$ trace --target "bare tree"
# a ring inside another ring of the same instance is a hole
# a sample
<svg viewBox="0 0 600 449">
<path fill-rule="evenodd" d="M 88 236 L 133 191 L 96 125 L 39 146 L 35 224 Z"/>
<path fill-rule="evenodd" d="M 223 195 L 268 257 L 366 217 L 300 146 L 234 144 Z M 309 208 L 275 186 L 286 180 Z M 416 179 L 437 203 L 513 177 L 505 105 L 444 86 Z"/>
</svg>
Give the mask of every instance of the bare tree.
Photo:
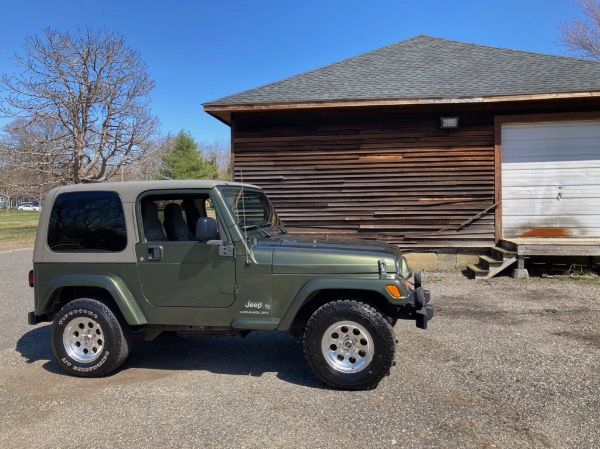
<svg viewBox="0 0 600 449">
<path fill-rule="evenodd" d="M 6 159 L 14 169 L 18 169 L 23 175 L 13 179 L 12 185 L 22 191 L 47 191 L 51 188 L 61 184 L 68 175 L 65 171 L 69 164 L 69 154 L 60 147 L 56 146 L 57 137 L 62 131 L 58 125 L 49 121 L 31 123 L 24 119 L 20 118 L 4 127 L 5 132 L 0 139 L 0 144 L 4 149 Z"/>
<path fill-rule="evenodd" d="M 600 60 L 600 0 L 579 0 L 576 4 L 577 8 L 581 10 L 585 17 L 582 19 L 577 18 L 568 23 L 564 23 L 559 26 L 561 33 L 560 41 L 573 55 L 589 59 L 593 59 Z"/>
<path fill-rule="evenodd" d="M 132 163 L 128 168 L 126 178 L 129 180 L 149 180 L 156 179 L 161 168 L 163 155 L 167 153 L 171 149 L 173 139 L 171 135 L 157 137 L 147 142 L 145 148 L 144 155 Z"/>
<path fill-rule="evenodd" d="M 10 200 L 16 196 L 34 197 L 40 199 L 42 195 L 36 183 L 33 175 L 14 159 L 13 155 L 0 141 L 0 194 L 10 199 L 5 205 L 10 208 L 13 201 Z"/>
<path fill-rule="evenodd" d="M 216 140 L 212 142 L 203 141 L 199 144 L 204 158 L 212 165 L 217 175 L 217 179 L 226 180 L 232 180 L 231 161 L 231 147 L 229 143 L 223 140 Z"/>
<path fill-rule="evenodd" d="M 9 207 L 8 201 L 14 190 L 14 182 L 16 175 L 9 151 L 0 143 L 0 194 L 6 198 L 6 202 L 3 206 Z"/>
<path fill-rule="evenodd" d="M 43 157 L 46 171 L 63 183 L 100 182 L 114 177 L 122 166 L 142 157 L 146 142 L 155 135 L 159 121 L 150 113 L 148 96 L 154 85 L 139 54 L 125 45 L 123 37 L 113 31 L 95 32 L 89 29 L 78 29 L 74 35 L 46 28 L 40 37 L 27 37 L 24 47 L 24 56 L 15 55 L 15 63 L 23 71 L 16 76 L 3 75 L 0 84 L 5 92 L 0 108 L 2 112 L 16 119 L 7 131 L 27 137 L 27 146 L 38 161 Z M 41 128 L 46 131 L 40 135 Z"/>
</svg>

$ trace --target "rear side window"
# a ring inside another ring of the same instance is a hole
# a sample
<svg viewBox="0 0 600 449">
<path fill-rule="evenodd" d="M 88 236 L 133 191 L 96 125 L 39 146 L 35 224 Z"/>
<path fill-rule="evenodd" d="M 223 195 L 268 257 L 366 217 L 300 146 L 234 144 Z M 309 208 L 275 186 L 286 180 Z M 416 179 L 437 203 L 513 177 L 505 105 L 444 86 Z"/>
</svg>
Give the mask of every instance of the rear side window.
<svg viewBox="0 0 600 449">
<path fill-rule="evenodd" d="M 127 242 L 125 221 L 123 209 L 119 196 L 114 192 L 75 192 L 60 194 L 55 201 L 51 213 L 48 234 L 48 245 L 51 250 L 57 252 L 119 252 L 125 249 Z"/>
</svg>

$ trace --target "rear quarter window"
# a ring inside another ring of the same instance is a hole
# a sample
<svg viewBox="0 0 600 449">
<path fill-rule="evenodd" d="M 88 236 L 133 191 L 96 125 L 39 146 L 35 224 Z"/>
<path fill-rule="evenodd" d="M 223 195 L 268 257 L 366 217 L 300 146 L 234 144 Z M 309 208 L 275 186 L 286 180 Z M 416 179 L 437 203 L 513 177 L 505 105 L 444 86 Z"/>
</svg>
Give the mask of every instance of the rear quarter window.
<svg viewBox="0 0 600 449">
<path fill-rule="evenodd" d="M 60 194 L 56 199 L 52 208 L 48 232 L 48 245 L 51 250 L 57 252 L 119 252 L 125 249 L 127 243 L 125 219 L 121 200 L 116 192 L 76 192 Z"/>
</svg>

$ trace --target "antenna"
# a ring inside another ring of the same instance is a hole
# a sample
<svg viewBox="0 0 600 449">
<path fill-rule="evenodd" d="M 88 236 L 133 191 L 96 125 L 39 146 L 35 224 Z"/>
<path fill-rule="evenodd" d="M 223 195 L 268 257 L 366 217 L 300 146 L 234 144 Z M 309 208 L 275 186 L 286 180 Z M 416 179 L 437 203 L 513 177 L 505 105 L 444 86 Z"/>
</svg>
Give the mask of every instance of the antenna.
<svg viewBox="0 0 600 449">
<path fill-rule="evenodd" d="M 245 264 L 248 268 L 250 266 L 249 253 L 249 247 L 247 235 L 246 210 L 245 212 L 245 197 L 244 188 L 243 173 L 243 169 L 240 169 L 241 189 L 242 213 L 243 223 L 244 239 L 246 243 L 246 249 L 247 247 L 246 253 Z"/>
</svg>

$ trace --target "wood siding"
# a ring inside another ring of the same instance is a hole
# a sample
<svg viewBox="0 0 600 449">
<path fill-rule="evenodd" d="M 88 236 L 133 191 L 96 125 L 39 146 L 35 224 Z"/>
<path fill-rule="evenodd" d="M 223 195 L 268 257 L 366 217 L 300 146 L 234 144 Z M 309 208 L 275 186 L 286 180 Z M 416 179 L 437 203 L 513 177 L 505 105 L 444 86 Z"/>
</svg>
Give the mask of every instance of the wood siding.
<svg viewBox="0 0 600 449">
<path fill-rule="evenodd" d="M 494 209 L 460 229 L 465 222 L 494 205 L 494 127 L 492 114 L 461 114 L 459 130 L 440 130 L 439 117 L 446 114 L 405 115 L 396 113 L 371 113 L 367 115 L 355 115 L 341 110 L 319 115 L 273 116 L 252 114 L 235 116 L 232 137 L 235 178 L 264 187 L 286 225 L 294 231 L 349 236 L 387 241 L 407 247 L 463 247 L 491 245 L 494 241 Z"/>
</svg>

